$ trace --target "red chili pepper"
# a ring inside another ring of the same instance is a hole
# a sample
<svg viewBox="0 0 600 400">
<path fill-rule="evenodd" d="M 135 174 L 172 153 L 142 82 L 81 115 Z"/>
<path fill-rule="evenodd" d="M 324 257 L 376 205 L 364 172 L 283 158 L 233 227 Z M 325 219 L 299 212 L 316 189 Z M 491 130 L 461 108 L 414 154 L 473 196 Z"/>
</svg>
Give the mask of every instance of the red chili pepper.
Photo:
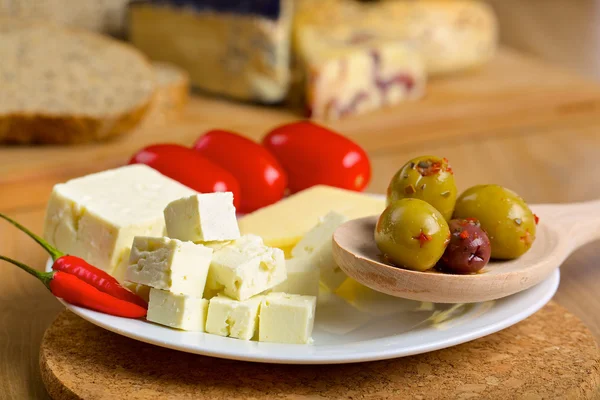
<svg viewBox="0 0 600 400">
<path fill-rule="evenodd" d="M 13 264 L 39 279 L 54 295 L 63 299 L 69 303 L 105 313 L 122 317 L 133 318 L 140 318 L 146 315 L 147 310 L 139 305 L 112 296 L 98 289 L 75 276 L 61 271 L 43 272 L 37 271 L 26 265 L 10 258 L 0 255 L 0 259 Z"/>
<path fill-rule="evenodd" d="M 84 260 L 75 256 L 65 255 L 56 259 L 52 267 L 53 271 L 61 271 L 73 275 L 103 292 L 108 294 L 116 298 L 136 304 L 147 309 L 148 305 L 143 299 L 127 289 L 121 286 L 116 279 L 104 271 L 91 265 Z"/>
<path fill-rule="evenodd" d="M 54 271 L 61 272 L 72 276 L 83 283 L 118 300 L 134 304 L 146 310 L 148 305 L 143 299 L 120 285 L 116 279 L 104 271 L 91 265 L 81 258 L 74 256 L 66 255 L 48 243 L 43 239 L 12 219 L 0 212 L 0 218 L 4 219 L 28 235 L 43 247 L 51 256 L 54 262 L 52 268 Z M 108 314 L 119 315 L 111 312 Z M 44 279 L 52 279 L 51 277 Z M 51 286 L 47 286 L 52 290 Z M 43 279 L 36 275 L 38 278 Z"/>
<path fill-rule="evenodd" d="M 230 172 L 240 183 L 241 194 L 240 211 L 244 213 L 248 213 L 265 206 L 275 203 L 283 197 L 287 184 L 287 176 L 277 159 L 263 146 L 239 134 L 223 130 L 211 130 L 199 137 L 193 147 L 199 154 Z"/>
<path fill-rule="evenodd" d="M 428 242 L 432 240 L 432 236 L 427 234 L 426 234 L 421 230 L 420 234 L 417 236 L 413 237 L 413 239 L 418 240 L 419 240 L 421 249 L 427 242 Z"/>
<path fill-rule="evenodd" d="M 371 179 L 371 168 L 369 159 L 365 151 L 360 146 L 349 139 L 331 130 L 308 121 L 301 121 L 280 126 L 274 129 L 262 139 L 262 143 L 279 161 L 288 175 L 288 186 L 292 194 L 315 185 L 322 184 L 357 191 L 363 191 Z"/>
</svg>

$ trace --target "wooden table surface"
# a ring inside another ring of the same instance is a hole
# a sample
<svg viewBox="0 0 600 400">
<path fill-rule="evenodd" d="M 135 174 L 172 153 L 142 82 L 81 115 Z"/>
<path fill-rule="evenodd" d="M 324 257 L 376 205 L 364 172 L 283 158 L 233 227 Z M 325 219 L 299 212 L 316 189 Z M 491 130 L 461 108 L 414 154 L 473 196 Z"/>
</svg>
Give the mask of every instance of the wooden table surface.
<svg viewBox="0 0 600 400">
<path fill-rule="evenodd" d="M 372 159 L 374 176 L 368 191 L 383 193 L 392 174 L 410 157 L 430 153 L 450 158 L 460 190 L 478 183 L 492 182 L 507 186 L 522 194 L 530 203 L 549 202 L 569 202 L 600 198 L 600 113 L 596 103 L 574 103 L 540 119 L 523 111 L 520 120 L 497 118 L 489 121 L 463 122 L 461 114 L 447 114 L 436 124 L 430 125 L 427 134 L 415 127 L 415 135 L 400 134 L 392 129 L 369 133 L 369 127 L 348 120 L 338 125 L 348 127 L 349 135 L 366 147 Z M 8 264 L 1 263 L 2 277 L 0 281 L 0 399 L 27 399 L 48 398 L 40 377 L 38 363 L 39 346 L 44 330 L 63 308 L 40 283 Z M 56 168 L 28 175 L 7 161 L 19 153 L 19 165 L 36 164 L 54 157 L 65 149 L 36 150 L 31 154 L 23 149 L 0 149 L 0 211 L 8 213 L 37 232 L 41 231 L 45 205 L 51 185 L 81 173 L 106 168 L 126 161 L 127 155 L 106 161 L 107 147 L 118 148 L 118 142 L 99 146 L 97 151 L 84 146 L 82 150 L 96 156 L 85 164 L 79 154 L 77 171 L 69 170 L 69 156 L 57 158 Z M 561 266 L 562 280 L 555 300 L 581 318 L 600 341 L 600 243 L 594 243 L 576 252 Z M 0 226 L 0 254 L 14 257 L 40 269 L 47 258 L 43 251 L 3 222 Z M 185 124 L 160 128 L 178 141 L 189 143 L 201 130 Z M 214 100 L 193 100 L 188 113 L 190 120 L 201 125 L 197 111 L 215 106 Z M 583 91 L 600 102 L 600 88 L 590 84 Z M 244 126 L 243 115 L 250 115 L 249 109 L 234 121 L 240 127 Z M 265 117 L 284 120 L 290 117 L 277 117 L 268 109 Z M 258 137 L 259 129 L 250 129 L 250 136 Z M 27 178 L 15 180 L 11 176 L 21 176 Z M 81 152 L 71 150 L 74 155 Z"/>
</svg>

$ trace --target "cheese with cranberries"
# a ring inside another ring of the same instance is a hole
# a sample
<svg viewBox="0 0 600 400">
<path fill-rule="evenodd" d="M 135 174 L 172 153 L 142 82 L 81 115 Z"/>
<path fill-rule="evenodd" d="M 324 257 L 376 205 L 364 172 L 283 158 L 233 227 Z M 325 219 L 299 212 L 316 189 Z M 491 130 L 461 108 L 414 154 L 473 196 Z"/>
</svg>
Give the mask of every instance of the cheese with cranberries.
<svg viewBox="0 0 600 400">
<path fill-rule="evenodd" d="M 306 108 L 309 115 L 314 118 L 327 119 L 336 119 L 350 115 L 360 114 L 380 108 L 397 104 L 403 101 L 417 99 L 423 96 L 425 91 L 426 75 L 419 53 L 402 42 L 374 39 L 351 30 L 326 31 L 309 27 L 300 27 L 296 33 L 297 62 L 303 70 Z"/>
</svg>

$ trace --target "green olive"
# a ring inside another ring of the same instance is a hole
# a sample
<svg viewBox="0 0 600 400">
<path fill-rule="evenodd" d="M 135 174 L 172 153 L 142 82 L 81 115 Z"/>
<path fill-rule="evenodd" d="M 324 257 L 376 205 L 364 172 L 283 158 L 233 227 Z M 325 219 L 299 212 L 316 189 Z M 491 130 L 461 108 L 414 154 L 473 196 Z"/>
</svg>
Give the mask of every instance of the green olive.
<svg viewBox="0 0 600 400">
<path fill-rule="evenodd" d="M 457 200 L 454 216 L 456 218 L 476 218 L 489 237 L 491 245 L 491 257 L 497 259 L 513 259 L 522 255 L 530 249 L 535 239 L 536 233 L 536 218 L 524 200 L 514 192 L 499 185 L 479 185 L 467 189 Z"/>
<path fill-rule="evenodd" d="M 375 240 L 378 247 L 386 259 L 395 265 L 418 271 L 424 271 L 434 267 L 443 254 L 450 239 L 450 232 L 447 222 L 438 210 L 423 200 L 406 198 L 391 203 L 380 216 L 375 229 Z"/>
<path fill-rule="evenodd" d="M 447 159 L 433 156 L 423 156 L 412 159 L 406 164 L 395 174 L 390 183 L 387 190 L 387 203 L 388 205 L 397 200 L 405 198 L 415 198 L 423 200 L 437 209 L 447 221 L 451 219 L 455 204 L 457 195 L 457 191 L 453 173 Z"/>
</svg>

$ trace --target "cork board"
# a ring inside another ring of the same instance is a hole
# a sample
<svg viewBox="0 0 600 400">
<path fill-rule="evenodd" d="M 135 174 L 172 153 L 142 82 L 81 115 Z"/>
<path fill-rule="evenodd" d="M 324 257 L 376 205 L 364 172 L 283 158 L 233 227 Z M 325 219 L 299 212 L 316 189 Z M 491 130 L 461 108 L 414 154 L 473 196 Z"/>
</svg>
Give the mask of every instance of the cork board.
<svg viewBox="0 0 600 400">
<path fill-rule="evenodd" d="M 58 400 L 73 399 L 272 399 L 317 399 L 338 398 L 367 399 L 472 399 L 524 399 L 531 400 L 551 398 L 570 399 L 587 399 L 600 398 L 600 351 L 591 334 L 580 320 L 552 301 L 532 317 L 504 331 L 458 346 L 426 354 L 385 361 L 342 365 L 299 366 L 262 364 L 224 360 L 183 353 L 150 345 L 119 336 L 95 326 L 67 311 L 61 313 L 45 334 L 40 351 L 40 362 L 43 380 L 51 397 Z"/>
</svg>

